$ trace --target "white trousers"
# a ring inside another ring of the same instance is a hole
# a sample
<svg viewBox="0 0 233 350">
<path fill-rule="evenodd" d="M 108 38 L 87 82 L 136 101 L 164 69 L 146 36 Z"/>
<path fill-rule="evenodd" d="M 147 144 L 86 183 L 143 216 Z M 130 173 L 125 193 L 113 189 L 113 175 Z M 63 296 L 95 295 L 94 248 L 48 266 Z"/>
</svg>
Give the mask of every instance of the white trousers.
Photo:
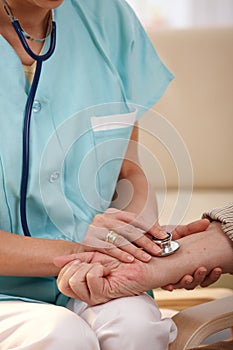
<svg viewBox="0 0 233 350">
<path fill-rule="evenodd" d="M 20 301 L 0 301 L 0 350 L 101 350 L 166 350 L 169 343 L 175 339 L 176 335 L 176 327 L 171 319 L 161 319 L 160 313 L 154 300 L 146 294 L 145 295 L 117 299 L 104 304 L 93 307 L 89 307 L 84 303 L 76 301 L 69 302 L 68 308 L 48 304 L 32 303 Z"/>
</svg>

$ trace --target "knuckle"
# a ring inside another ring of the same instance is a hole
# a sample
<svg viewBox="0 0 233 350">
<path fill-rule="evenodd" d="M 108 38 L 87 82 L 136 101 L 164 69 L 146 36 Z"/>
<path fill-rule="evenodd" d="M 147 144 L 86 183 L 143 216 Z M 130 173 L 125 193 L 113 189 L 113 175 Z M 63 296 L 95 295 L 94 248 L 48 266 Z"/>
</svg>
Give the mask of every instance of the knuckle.
<svg viewBox="0 0 233 350">
<path fill-rule="evenodd" d="M 132 217 L 134 219 L 138 218 L 138 214 L 136 213 L 129 212 L 131 213 L 129 213 L 130 217 Z M 141 221 L 141 220 L 140 219 L 140 221 Z"/>
<path fill-rule="evenodd" d="M 118 235 L 114 243 L 114 244 L 116 247 L 120 247 L 124 246 L 129 243 L 129 241 L 120 235 Z"/>
<path fill-rule="evenodd" d="M 124 227 L 124 229 L 127 234 L 131 234 L 134 233 L 134 227 L 128 224 L 125 224 Z"/>
<path fill-rule="evenodd" d="M 103 214 L 96 214 L 93 221 L 95 224 L 101 224 L 104 220 L 104 218 Z"/>
<path fill-rule="evenodd" d="M 112 256 L 114 255 L 114 251 L 115 247 L 113 247 L 113 246 L 109 244 L 109 246 L 101 249 L 99 251 L 104 254 Z"/>
<path fill-rule="evenodd" d="M 61 281 L 59 281 L 57 282 L 58 288 L 59 289 L 61 293 L 65 294 L 67 290 L 67 286 L 66 288 L 65 286 L 62 282 L 61 284 Z"/>
<path fill-rule="evenodd" d="M 111 215 L 116 215 L 121 211 L 115 208 L 108 208 L 104 213 L 104 214 Z"/>
<path fill-rule="evenodd" d="M 138 214 L 136 214 L 132 212 L 124 211 L 120 211 L 119 209 L 118 213 L 119 217 L 123 217 L 123 218 L 128 220 L 132 220 L 136 219 Z"/>
</svg>

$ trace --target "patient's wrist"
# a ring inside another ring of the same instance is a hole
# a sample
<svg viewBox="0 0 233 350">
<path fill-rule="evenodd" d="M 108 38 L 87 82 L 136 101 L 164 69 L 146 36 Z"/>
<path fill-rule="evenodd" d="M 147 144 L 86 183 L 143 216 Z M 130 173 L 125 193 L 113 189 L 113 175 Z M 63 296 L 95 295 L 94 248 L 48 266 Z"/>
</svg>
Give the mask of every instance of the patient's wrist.
<svg viewBox="0 0 233 350">
<path fill-rule="evenodd" d="M 156 288 L 164 285 L 177 283 L 184 275 L 189 274 L 193 275 L 193 274 L 197 268 L 202 266 L 206 267 L 208 274 L 214 267 L 221 267 L 224 273 L 233 271 L 233 256 L 232 243 L 224 233 L 222 232 L 220 223 L 212 222 L 206 231 L 192 235 L 187 236 L 180 239 L 180 249 L 172 255 L 164 257 L 153 257 L 151 261 L 147 263 L 148 267 L 148 273 L 151 277 L 150 281 L 155 284 L 149 288 Z"/>
</svg>

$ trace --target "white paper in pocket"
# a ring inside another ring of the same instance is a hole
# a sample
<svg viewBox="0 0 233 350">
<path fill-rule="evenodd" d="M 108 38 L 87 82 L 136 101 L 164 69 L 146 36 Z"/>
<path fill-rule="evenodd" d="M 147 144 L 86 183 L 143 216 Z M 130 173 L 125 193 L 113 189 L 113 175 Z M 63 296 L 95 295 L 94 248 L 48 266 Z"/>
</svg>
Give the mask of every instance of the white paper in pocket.
<svg viewBox="0 0 233 350">
<path fill-rule="evenodd" d="M 105 116 L 101 116 L 97 117 L 95 116 L 91 117 L 91 125 L 94 132 L 96 131 L 100 131 L 117 129 L 124 128 L 132 126 L 134 126 L 135 120 L 136 120 L 137 110 L 133 111 L 135 112 L 132 112 L 124 114 L 117 114 Z"/>
</svg>

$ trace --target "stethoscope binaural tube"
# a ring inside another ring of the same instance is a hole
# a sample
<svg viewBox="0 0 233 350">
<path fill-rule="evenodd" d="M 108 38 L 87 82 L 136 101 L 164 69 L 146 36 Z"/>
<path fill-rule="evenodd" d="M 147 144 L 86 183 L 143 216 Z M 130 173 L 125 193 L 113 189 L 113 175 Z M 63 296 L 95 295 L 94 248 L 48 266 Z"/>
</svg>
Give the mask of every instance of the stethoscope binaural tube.
<svg viewBox="0 0 233 350">
<path fill-rule="evenodd" d="M 36 62 L 36 68 L 35 73 L 26 104 L 25 108 L 23 130 L 23 141 L 22 164 L 21 186 L 20 189 L 20 212 L 21 222 L 23 230 L 25 236 L 31 236 L 28 226 L 27 219 L 26 205 L 29 170 L 30 146 L 30 125 L 32 109 L 36 92 L 41 74 L 42 62 L 50 58 L 55 50 L 56 42 L 56 23 L 52 20 L 51 28 L 50 45 L 47 52 L 42 55 L 36 55 L 30 48 L 24 37 L 22 29 L 17 19 L 13 17 L 12 21 L 12 25 L 20 40 L 24 48 L 28 55 L 32 57 Z"/>
</svg>

